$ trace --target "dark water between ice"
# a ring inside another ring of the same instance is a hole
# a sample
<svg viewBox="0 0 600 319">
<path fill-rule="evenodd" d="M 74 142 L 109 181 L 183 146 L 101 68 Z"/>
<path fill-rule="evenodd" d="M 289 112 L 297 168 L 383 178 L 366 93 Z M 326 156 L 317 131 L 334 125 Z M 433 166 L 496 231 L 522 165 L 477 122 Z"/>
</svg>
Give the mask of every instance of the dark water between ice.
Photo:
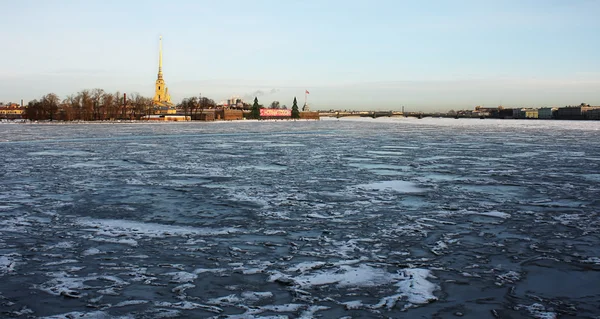
<svg viewBox="0 0 600 319">
<path fill-rule="evenodd" d="M 600 314 L 600 122 L 440 120 L 379 120 L 352 121 L 137 124 L 0 125 L 0 317 L 35 318 L 450 318 L 598 318 Z"/>
</svg>

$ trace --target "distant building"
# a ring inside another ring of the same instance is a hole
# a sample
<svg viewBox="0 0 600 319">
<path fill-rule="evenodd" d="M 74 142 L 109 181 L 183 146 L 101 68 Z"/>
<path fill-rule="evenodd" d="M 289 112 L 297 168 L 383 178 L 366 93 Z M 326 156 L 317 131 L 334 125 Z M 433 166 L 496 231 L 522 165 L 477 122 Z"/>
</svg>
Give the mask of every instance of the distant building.
<svg viewBox="0 0 600 319">
<path fill-rule="evenodd" d="M 319 112 L 313 111 L 314 112 L 308 111 L 304 111 L 299 113 L 300 115 L 300 119 L 301 119 L 320 120 L 320 116 Z"/>
<path fill-rule="evenodd" d="M 515 118 L 526 118 L 526 113 L 521 114 L 521 109 L 506 108 L 501 105 L 497 107 L 488 107 L 476 106 L 474 111 L 468 114 L 461 111 L 463 115 L 474 117 L 488 118 L 510 119 Z"/>
<path fill-rule="evenodd" d="M 552 119 L 554 118 L 554 114 L 558 108 L 544 107 L 543 107 L 538 110 L 538 118 L 541 119 Z"/>
<path fill-rule="evenodd" d="M 22 119 L 24 114 L 25 108 L 15 103 L 11 103 L 7 104 L 4 104 L 0 105 L 0 119 Z"/>
<path fill-rule="evenodd" d="M 242 120 L 244 116 L 243 117 L 243 112 L 242 110 L 222 109 L 221 110 L 217 110 L 215 113 L 217 119 L 226 120 Z"/>
<path fill-rule="evenodd" d="M 537 119 L 539 115 L 538 110 L 539 109 L 529 108 L 527 109 L 523 109 L 523 110 L 525 114 L 525 118 L 528 119 Z"/>
<path fill-rule="evenodd" d="M 507 108 L 499 107 L 499 109 L 498 118 L 503 119 L 512 119 L 513 117 L 513 109 L 511 108 Z"/>
<path fill-rule="evenodd" d="M 567 106 L 569 107 L 564 107 L 558 108 L 556 115 L 557 120 L 558 119 L 565 120 L 579 120 L 583 119 L 582 109 L 581 106 Z"/>
<path fill-rule="evenodd" d="M 575 120 L 592 119 L 589 117 L 595 117 L 595 110 L 600 109 L 600 106 L 591 106 L 588 104 L 582 103 L 578 106 L 569 106 L 558 108 L 556 114 L 556 118 L 559 119 L 571 120 Z M 588 116 L 587 112 L 592 112 Z"/>
<path fill-rule="evenodd" d="M 514 108 L 516 109 L 512 109 L 513 113 L 513 115 L 512 115 L 514 119 L 522 119 L 526 118 L 526 113 L 524 108 Z"/>
<path fill-rule="evenodd" d="M 218 107 L 227 108 L 244 109 L 245 105 L 248 105 L 242 99 L 236 96 L 232 96 L 231 98 L 224 100 L 223 100 L 217 104 Z"/>
<path fill-rule="evenodd" d="M 589 110 L 585 113 L 586 119 L 593 120 L 600 120 L 600 107 L 596 107 L 590 110 Z"/>
</svg>

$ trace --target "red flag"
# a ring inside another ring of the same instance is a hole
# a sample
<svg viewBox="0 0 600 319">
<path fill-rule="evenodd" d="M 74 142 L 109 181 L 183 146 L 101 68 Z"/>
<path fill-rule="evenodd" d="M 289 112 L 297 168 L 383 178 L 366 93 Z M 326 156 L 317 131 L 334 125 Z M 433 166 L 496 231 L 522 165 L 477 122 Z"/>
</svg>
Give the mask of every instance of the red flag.
<svg viewBox="0 0 600 319">
<path fill-rule="evenodd" d="M 311 93 L 307 90 L 305 90 L 306 94 L 310 94 Z"/>
</svg>

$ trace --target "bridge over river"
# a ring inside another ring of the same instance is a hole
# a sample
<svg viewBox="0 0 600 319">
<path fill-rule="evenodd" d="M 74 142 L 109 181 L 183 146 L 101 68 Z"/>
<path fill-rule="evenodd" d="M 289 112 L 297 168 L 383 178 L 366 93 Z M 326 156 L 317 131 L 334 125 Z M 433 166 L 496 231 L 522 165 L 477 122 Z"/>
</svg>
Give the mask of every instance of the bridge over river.
<svg viewBox="0 0 600 319">
<path fill-rule="evenodd" d="M 345 117 L 369 117 L 373 118 L 384 117 L 415 117 L 419 118 L 436 116 L 437 117 L 442 116 L 439 114 L 428 113 L 418 112 L 409 112 L 385 111 L 355 111 L 341 112 L 319 112 L 320 117 L 338 117 L 336 118 Z"/>
</svg>

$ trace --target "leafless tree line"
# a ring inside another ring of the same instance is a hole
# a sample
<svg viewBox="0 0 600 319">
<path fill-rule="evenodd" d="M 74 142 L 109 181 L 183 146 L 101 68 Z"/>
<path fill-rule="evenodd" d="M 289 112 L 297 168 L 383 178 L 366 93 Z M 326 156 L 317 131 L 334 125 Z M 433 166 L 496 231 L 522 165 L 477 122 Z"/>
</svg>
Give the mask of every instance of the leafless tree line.
<svg viewBox="0 0 600 319">
<path fill-rule="evenodd" d="M 189 97 L 183 99 L 177 106 L 178 109 L 182 110 L 185 116 L 189 116 L 193 119 L 199 118 L 205 109 L 213 109 L 217 107 L 217 105 L 214 100 L 206 97 Z"/>
<path fill-rule="evenodd" d="M 90 121 L 115 120 L 138 120 L 143 116 L 153 113 L 153 103 L 152 99 L 136 93 L 127 96 L 125 101 L 125 96 L 119 92 L 111 93 L 106 92 L 102 89 L 93 89 L 91 90 L 83 90 L 75 94 L 71 94 L 61 100 L 56 94 L 52 93 L 47 94 L 40 98 L 29 102 L 25 111 L 25 117 L 30 120 L 52 120 L 73 121 L 77 120 Z"/>
</svg>

